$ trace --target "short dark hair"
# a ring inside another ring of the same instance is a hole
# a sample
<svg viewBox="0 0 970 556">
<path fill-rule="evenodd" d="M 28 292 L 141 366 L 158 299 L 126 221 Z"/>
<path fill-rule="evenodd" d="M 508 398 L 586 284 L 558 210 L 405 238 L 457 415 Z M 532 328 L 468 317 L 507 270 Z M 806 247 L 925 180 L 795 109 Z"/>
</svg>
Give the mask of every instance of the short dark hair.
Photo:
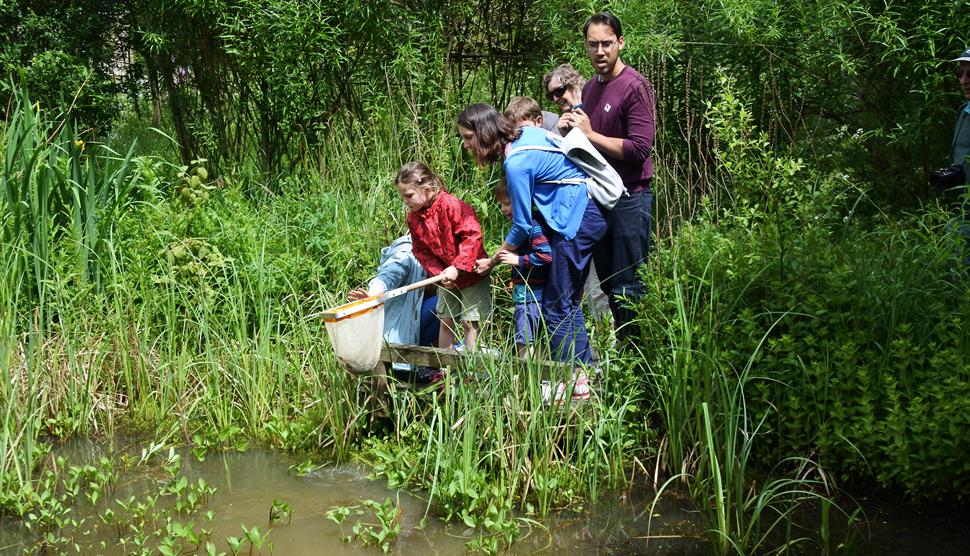
<svg viewBox="0 0 970 556">
<path fill-rule="evenodd" d="M 503 199 L 510 199 L 510 196 L 506 179 L 503 175 L 499 180 L 494 187 L 493 192 L 496 199 L 500 201 Z"/>
<path fill-rule="evenodd" d="M 473 153 L 478 163 L 483 165 L 487 163 L 496 162 L 504 155 L 505 146 L 513 141 L 518 137 L 518 133 L 510 122 L 491 105 L 480 103 L 468 105 L 458 116 L 458 125 L 475 132 L 477 147 Z"/>
<path fill-rule="evenodd" d="M 604 24 L 610 27 L 618 38 L 622 37 L 622 27 L 618 18 L 610 12 L 599 12 L 589 17 L 583 27 L 583 31 L 584 39 L 587 34 L 588 28 L 593 24 Z"/>
</svg>

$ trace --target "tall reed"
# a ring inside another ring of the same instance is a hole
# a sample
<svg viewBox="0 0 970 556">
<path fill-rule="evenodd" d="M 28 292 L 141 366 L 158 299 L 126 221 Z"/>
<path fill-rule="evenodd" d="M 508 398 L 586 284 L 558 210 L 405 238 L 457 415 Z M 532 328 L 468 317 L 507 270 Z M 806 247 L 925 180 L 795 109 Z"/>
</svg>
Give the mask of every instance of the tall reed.
<svg viewBox="0 0 970 556">
<path fill-rule="evenodd" d="M 672 316 L 657 312 L 642 322 L 650 337 L 659 338 L 666 349 L 652 351 L 654 371 L 648 375 L 652 392 L 657 396 L 666 442 L 665 463 L 673 478 L 662 485 L 657 498 L 678 479 L 683 481 L 704 510 L 714 550 L 719 554 L 760 552 L 768 546 L 781 552 L 806 539 L 792 536 L 795 513 L 821 500 L 847 517 L 851 515 L 832 500 L 837 490 L 818 463 L 806 457 L 788 457 L 771 467 L 756 459 L 756 446 L 769 438 L 764 426 L 774 408 L 750 409 L 748 395 L 774 379 L 757 374 L 760 352 L 775 326 L 791 315 L 783 312 L 763 334 L 741 369 L 735 369 L 721 350 L 732 348 L 717 341 L 718 330 L 735 325 L 738 317 L 720 298 L 725 295 L 709 273 L 720 255 L 717 249 L 691 247 L 691 234 L 684 234 L 665 255 L 670 257 L 671 275 L 665 280 L 653 280 L 654 286 L 668 290 L 664 298 Z M 703 258 L 692 265 L 702 269 L 699 276 L 687 275 L 677 250 L 692 249 Z"/>
</svg>

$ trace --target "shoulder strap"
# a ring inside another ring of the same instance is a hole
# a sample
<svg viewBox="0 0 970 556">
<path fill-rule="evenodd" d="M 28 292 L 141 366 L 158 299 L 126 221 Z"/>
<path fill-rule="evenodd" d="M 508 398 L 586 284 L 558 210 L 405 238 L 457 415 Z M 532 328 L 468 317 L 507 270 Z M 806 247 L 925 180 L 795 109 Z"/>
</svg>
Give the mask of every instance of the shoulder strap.
<svg viewBox="0 0 970 556">
<path fill-rule="evenodd" d="M 529 145 L 524 145 L 522 146 L 516 147 L 510 150 L 506 157 L 507 158 L 513 155 L 523 151 L 532 150 L 537 150 L 549 152 L 554 152 L 566 155 L 561 149 L 551 146 Z"/>
<path fill-rule="evenodd" d="M 524 145 L 511 149 L 505 158 L 508 158 L 523 151 L 535 150 L 558 153 L 568 157 L 560 148 L 550 146 L 530 145 Z M 536 183 L 540 183 L 562 185 L 576 185 L 588 182 L 587 178 L 566 178 L 568 179 L 556 180 L 541 180 Z"/>
</svg>

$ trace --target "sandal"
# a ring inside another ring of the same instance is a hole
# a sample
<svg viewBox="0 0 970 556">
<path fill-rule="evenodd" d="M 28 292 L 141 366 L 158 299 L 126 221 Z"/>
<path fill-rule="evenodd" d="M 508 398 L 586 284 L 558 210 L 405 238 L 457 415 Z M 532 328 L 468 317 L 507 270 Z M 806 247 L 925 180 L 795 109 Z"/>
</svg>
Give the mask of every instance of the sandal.
<svg viewBox="0 0 970 556">
<path fill-rule="evenodd" d="M 541 400 L 544 404 L 548 405 L 552 403 L 562 403 L 565 396 L 565 385 L 561 381 L 554 386 L 549 381 L 543 381 L 540 385 Z"/>
<path fill-rule="evenodd" d="M 576 377 L 571 396 L 572 400 L 588 400 L 591 395 L 591 390 L 588 378 L 585 372 L 580 372 Z"/>
</svg>

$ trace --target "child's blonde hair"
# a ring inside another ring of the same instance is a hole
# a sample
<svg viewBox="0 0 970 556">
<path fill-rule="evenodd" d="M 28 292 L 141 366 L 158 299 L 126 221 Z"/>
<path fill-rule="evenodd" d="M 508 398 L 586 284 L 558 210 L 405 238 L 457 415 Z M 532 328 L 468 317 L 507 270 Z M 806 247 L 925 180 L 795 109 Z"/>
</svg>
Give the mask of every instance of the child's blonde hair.
<svg viewBox="0 0 970 556">
<path fill-rule="evenodd" d="M 412 161 L 403 165 L 399 171 L 396 180 L 397 184 L 411 187 L 428 189 L 432 194 L 432 199 L 443 189 L 444 185 L 442 178 L 431 171 L 429 167 L 423 163 L 418 161 Z"/>
<path fill-rule="evenodd" d="M 522 96 L 518 96 L 511 99 L 504 113 L 505 118 L 514 123 L 525 120 L 534 121 L 542 116 L 541 108 L 537 101 L 530 97 Z"/>
</svg>

